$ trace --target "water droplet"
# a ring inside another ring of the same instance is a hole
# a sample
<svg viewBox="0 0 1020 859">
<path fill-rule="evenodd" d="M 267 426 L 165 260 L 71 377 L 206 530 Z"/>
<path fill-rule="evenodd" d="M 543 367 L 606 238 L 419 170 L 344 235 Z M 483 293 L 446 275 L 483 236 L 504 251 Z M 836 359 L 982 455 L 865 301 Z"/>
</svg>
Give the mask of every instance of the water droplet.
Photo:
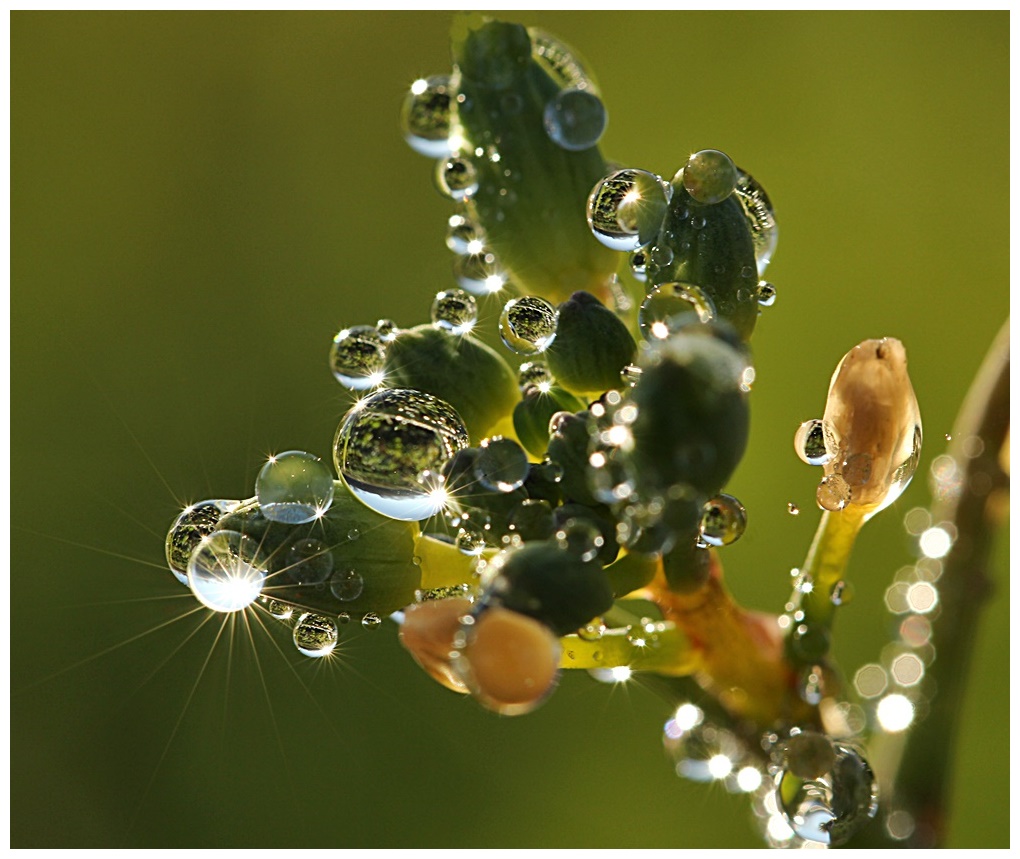
<svg viewBox="0 0 1020 859">
<path fill-rule="evenodd" d="M 655 238 L 665 216 L 669 200 L 666 188 L 656 175 L 644 170 L 624 169 L 615 172 L 602 179 L 595 187 L 588 198 L 587 211 L 588 223 L 597 239 L 609 248 L 620 251 L 634 251 Z"/>
<path fill-rule="evenodd" d="M 606 632 L 607 627 L 601 618 L 595 618 L 590 622 L 577 630 L 578 637 L 585 641 L 592 642 L 600 640 Z"/>
<path fill-rule="evenodd" d="M 573 554 L 585 562 L 593 561 L 605 544 L 605 538 L 597 526 L 589 519 L 573 518 L 564 522 L 555 535 L 556 542 L 560 548 Z"/>
<path fill-rule="evenodd" d="M 559 91 L 557 95 L 546 104 L 543 117 L 546 134 L 559 146 L 570 151 L 581 151 L 596 145 L 603 133 L 607 123 L 607 113 L 604 105 L 599 97 L 589 89 L 570 88 Z"/>
<path fill-rule="evenodd" d="M 772 306 L 775 302 L 777 295 L 776 287 L 772 283 L 763 280 L 758 283 L 756 294 L 759 305 L 766 307 Z"/>
<path fill-rule="evenodd" d="M 524 362 L 519 366 L 518 381 L 520 389 L 524 391 L 531 387 L 537 387 L 541 391 L 546 392 L 554 383 L 552 375 L 548 368 L 543 362 Z"/>
<path fill-rule="evenodd" d="M 460 214 L 456 214 L 449 217 L 446 244 L 454 252 L 462 255 L 480 252 L 485 247 L 484 234 L 480 227 L 466 216 Z"/>
<path fill-rule="evenodd" d="M 851 500 L 851 488 L 840 474 L 832 474 L 824 477 L 817 488 L 816 499 L 820 508 L 834 512 L 844 509 Z"/>
<path fill-rule="evenodd" d="M 332 503 L 334 491 L 333 476 L 328 466 L 318 457 L 304 451 L 288 451 L 272 457 L 262 468 L 256 480 L 255 489 L 261 511 L 266 518 L 288 524 L 299 524 L 309 522 L 322 517 Z"/>
<path fill-rule="evenodd" d="M 751 232 L 759 277 L 763 275 L 775 251 L 778 239 L 778 229 L 772 204 L 761 185 L 750 175 L 738 169 L 739 174 L 736 191 Z"/>
<path fill-rule="evenodd" d="M 451 137 L 451 110 L 454 93 L 449 76 L 443 75 L 416 80 L 412 85 L 403 102 L 401 113 L 401 125 L 405 139 L 414 150 L 425 156 L 439 158 L 452 154 Z"/>
<path fill-rule="evenodd" d="M 347 541 L 353 542 L 359 539 L 361 535 L 360 529 L 355 528 L 351 528 L 347 534 Z"/>
<path fill-rule="evenodd" d="M 500 335 L 506 347 L 519 354 L 531 354 L 544 351 L 555 340 L 558 312 L 552 304 L 544 299 L 536 296 L 525 296 L 508 301 L 504 307 L 499 322 Z"/>
<path fill-rule="evenodd" d="M 376 327 L 376 331 L 380 339 L 385 343 L 392 342 L 398 335 L 400 331 L 395 321 L 385 318 L 377 320 Z"/>
<path fill-rule="evenodd" d="M 506 280 L 497 263 L 495 255 L 486 247 L 477 253 L 460 256 L 455 260 L 453 267 L 454 276 L 459 286 L 475 296 L 487 296 L 498 292 L 506 285 Z"/>
<path fill-rule="evenodd" d="M 190 558 L 194 550 L 201 540 L 216 531 L 219 521 L 238 506 L 239 501 L 214 499 L 196 503 L 185 508 L 177 517 L 168 532 L 165 548 L 167 561 L 171 571 L 182 584 L 188 586 L 187 570 Z"/>
<path fill-rule="evenodd" d="M 664 746 L 675 762 L 675 770 L 677 775 L 692 781 L 705 783 L 727 778 L 745 756 L 742 746 L 733 733 L 714 725 L 702 722 L 683 729 L 675 716 L 666 723 L 663 736 Z"/>
<path fill-rule="evenodd" d="M 827 770 L 814 777 L 800 777 L 785 765 L 776 776 L 776 800 L 787 821 L 797 835 L 808 841 L 834 846 L 844 843 L 878 812 L 877 784 L 871 768 L 857 750 L 849 746 L 837 743 L 832 746 L 832 761 Z"/>
<path fill-rule="evenodd" d="M 319 540 L 312 538 L 303 538 L 295 541 L 287 550 L 285 571 L 291 580 L 302 585 L 317 585 L 325 582 L 333 570 L 334 560 L 329 548 Z"/>
<path fill-rule="evenodd" d="M 329 355 L 329 366 L 336 379 L 343 385 L 352 390 L 366 390 L 382 384 L 386 357 L 386 347 L 377 327 L 365 325 L 342 329 L 333 339 Z"/>
<path fill-rule="evenodd" d="M 834 439 L 834 434 L 831 428 L 826 426 L 823 421 L 815 419 L 803 422 L 795 433 L 794 444 L 795 450 L 799 458 L 804 462 L 810 465 L 824 465 L 831 460 L 835 448 Z"/>
<path fill-rule="evenodd" d="M 475 326 L 478 315 L 477 304 L 474 297 L 462 289 L 451 289 L 437 293 L 431 307 L 431 318 L 434 325 L 438 328 L 454 335 L 463 335 L 469 333 Z"/>
<path fill-rule="evenodd" d="M 346 624 L 350 622 L 350 616 L 348 612 L 339 612 L 337 618 L 338 622 L 341 624 Z"/>
<path fill-rule="evenodd" d="M 455 200 L 461 200 L 475 193 L 478 188 L 478 180 L 477 171 L 474 165 L 469 159 L 459 156 L 456 156 L 437 162 L 435 181 L 441 193 Z"/>
<path fill-rule="evenodd" d="M 789 514 L 794 516 L 799 515 L 800 511 L 799 507 L 793 502 L 788 502 L 787 507 Z"/>
<path fill-rule="evenodd" d="M 656 266 L 660 268 L 664 268 L 672 263 L 674 258 L 673 250 L 667 245 L 653 245 L 649 253 L 649 260 Z"/>
<path fill-rule="evenodd" d="M 352 569 L 336 571 L 330 580 L 330 589 L 334 596 L 341 601 L 348 602 L 357 599 L 364 592 L 364 579 L 358 572 Z"/>
<path fill-rule="evenodd" d="M 631 271 L 635 279 L 641 282 L 646 282 L 647 278 L 647 268 L 649 253 L 648 248 L 639 248 L 632 253 L 630 260 Z"/>
<path fill-rule="evenodd" d="M 484 530 L 471 520 L 463 520 L 456 535 L 455 544 L 459 551 L 468 556 L 477 556 L 483 553 L 486 546 L 486 539 Z"/>
<path fill-rule="evenodd" d="M 714 204 L 722 201 L 732 194 L 736 186 L 738 178 L 738 171 L 732 160 L 724 153 L 717 150 L 707 149 L 692 155 L 683 169 L 683 185 L 693 199 L 701 204 Z"/>
<path fill-rule="evenodd" d="M 621 376 L 624 382 L 630 386 L 634 386 L 640 378 L 642 373 L 642 369 L 636 365 L 632 364 L 628 364 L 621 372 Z"/>
<path fill-rule="evenodd" d="M 395 519 L 410 520 L 426 519 L 442 510 L 448 499 L 442 487 L 429 488 L 419 481 L 419 476 L 426 470 L 439 474 L 445 461 L 469 445 L 468 433 L 459 415 L 448 403 L 429 394 L 412 389 L 389 389 L 374 393 L 358 402 L 348 413 L 339 427 L 334 443 L 334 460 L 338 471 L 357 498 L 377 512 Z"/>
<path fill-rule="evenodd" d="M 363 628 L 370 630 L 378 628 L 381 624 L 382 620 L 378 614 L 370 612 L 365 614 L 362 618 L 361 621 Z"/>
<path fill-rule="evenodd" d="M 293 640 L 296 647 L 303 655 L 315 658 L 329 655 L 337 645 L 339 638 L 339 630 L 337 624 L 332 618 L 307 611 L 300 616 L 293 630 Z"/>
<path fill-rule="evenodd" d="M 482 441 L 474 461 L 474 473 L 480 484 L 487 489 L 500 492 L 510 492 L 520 487 L 527 477 L 529 466 L 527 455 L 521 446 L 512 439 L 497 436 Z"/>
<path fill-rule="evenodd" d="M 537 28 L 528 28 L 532 43 L 533 57 L 538 64 L 546 69 L 550 76 L 563 87 L 587 89 L 592 92 L 596 91 L 593 81 L 576 56 L 574 50 L 557 38 Z"/>
<path fill-rule="evenodd" d="M 252 538 L 235 531 L 217 530 L 202 539 L 193 551 L 188 564 L 188 585 L 198 600 L 212 610 L 219 612 L 233 612 L 243 609 L 255 601 L 261 592 L 266 576 L 265 565 L 259 555 L 259 544 Z"/>
<path fill-rule="evenodd" d="M 850 583 L 840 579 L 834 586 L 830 596 L 830 600 L 834 606 L 842 606 L 852 601 L 854 594 L 854 588 Z"/>
<path fill-rule="evenodd" d="M 649 290 L 639 310 L 639 326 L 646 340 L 652 341 L 665 339 L 696 319 L 703 323 L 712 321 L 716 316 L 715 308 L 710 298 L 698 287 L 692 284 L 676 282 L 657 284 Z"/>
<path fill-rule="evenodd" d="M 291 605 L 271 598 L 266 604 L 266 610 L 271 616 L 278 620 L 285 621 L 290 619 L 293 616 L 295 608 Z"/>
<path fill-rule="evenodd" d="M 718 547 L 731 544 L 740 538 L 746 528 L 747 520 L 745 507 L 732 495 L 721 494 L 707 501 L 703 508 L 700 526 L 701 538 L 710 545 Z"/>
</svg>

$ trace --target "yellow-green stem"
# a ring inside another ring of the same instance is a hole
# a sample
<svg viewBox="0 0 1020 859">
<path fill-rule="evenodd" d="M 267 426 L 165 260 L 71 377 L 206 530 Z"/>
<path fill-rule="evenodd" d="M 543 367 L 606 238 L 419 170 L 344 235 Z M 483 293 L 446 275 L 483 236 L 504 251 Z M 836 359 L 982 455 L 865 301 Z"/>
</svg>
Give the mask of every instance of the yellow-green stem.
<svg viewBox="0 0 1020 859">
<path fill-rule="evenodd" d="M 810 583 L 810 589 L 799 588 L 799 606 L 804 613 L 804 623 L 811 625 L 819 624 L 831 630 L 836 604 L 833 600 L 833 591 L 842 580 L 856 538 L 866 518 L 867 509 L 851 505 L 840 512 L 824 511 L 801 572 L 804 582 Z"/>
<path fill-rule="evenodd" d="M 596 640 L 588 640 L 572 634 L 560 639 L 563 650 L 560 663 L 561 668 L 589 669 L 627 667 L 634 671 L 650 671 L 669 676 L 687 676 L 702 668 L 701 659 L 684 634 L 671 623 L 651 623 L 647 631 L 640 628 L 609 629 Z"/>
</svg>

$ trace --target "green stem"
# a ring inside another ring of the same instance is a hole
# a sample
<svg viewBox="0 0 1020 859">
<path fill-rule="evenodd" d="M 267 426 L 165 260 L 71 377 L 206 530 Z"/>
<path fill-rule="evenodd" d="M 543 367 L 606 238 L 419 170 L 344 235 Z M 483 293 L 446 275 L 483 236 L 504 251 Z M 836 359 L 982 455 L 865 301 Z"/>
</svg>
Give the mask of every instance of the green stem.
<svg viewBox="0 0 1020 859">
<path fill-rule="evenodd" d="M 634 671 L 648 671 L 674 676 L 686 676 L 700 668 L 701 661 L 685 635 L 671 623 L 659 621 L 650 623 L 645 630 L 641 626 L 609 629 L 596 640 L 588 640 L 572 634 L 562 638 L 563 653 L 560 667 L 588 669 L 627 667 Z"/>
<path fill-rule="evenodd" d="M 797 596 L 804 615 L 804 623 L 811 626 L 820 625 L 830 631 L 834 618 L 836 605 L 833 601 L 833 591 L 842 580 L 856 538 L 865 520 L 865 514 L 861 508 L 850 506 L 839 512 L 824 511 L 801 573 L 805 582 L 810 582 L 811 588 L 808 592 L 799 589 Z"/>
</svg>

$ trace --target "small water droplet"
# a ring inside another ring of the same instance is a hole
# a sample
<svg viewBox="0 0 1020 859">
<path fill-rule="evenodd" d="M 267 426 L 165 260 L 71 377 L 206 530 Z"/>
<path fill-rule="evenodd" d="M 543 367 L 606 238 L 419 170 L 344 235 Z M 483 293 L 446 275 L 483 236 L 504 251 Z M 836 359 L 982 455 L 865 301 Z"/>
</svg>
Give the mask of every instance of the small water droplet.
<svg viewBox="0 0 1020 859">
<path fill-rule="evenodd" d="M 401 112 L 401 126 L 406 141 L 416 151 L 425 156 L 439 158 L 452 154 L 450 136 L 451 108 L 454 95 L 449 76 L 438 75 L 414 81 L 404 100 Z"/>
<path fill-rule="evenodd" d="M 350 622 L 350 616 L 348 612 L 339 612 L 337 618 L 338 622 L 341 624 L 346 624 Z"/>
<path fill-rule="evenodd" d="M 602 618 L 596 618 L 577 630 L 578 637 L 585 641 L 592 642 L 600 640 L 605 633 L 607 628 Z"/>
<path fill-rule="evenodd" d="M 329 548 L 322 542 L 314 538 L 302 538 L 295 541 L 287 551 L 285 560 L 286 564 L 285 570 L 288 577 L 298 584 L 313 586 L 325 582 L 333 570 L 334 560 Z"/>
<path fill-rule="evenodd" d="M 333 594 L 338 600 L 346 602 L 352 601 L 360 597 L 364 590 L 364 579 L 358 572 L 352 569 L 339 570 L 334 573 L 330 581 L 330 588 Z"/>
<path fill-rule="evenodd" d="M 737 196 L 751 231 L 759 278 L 763 275 L 775 251 L 778 239 L 778 229 L 772 204 L 762 186 L 751 176 L 738 168 Z"/>
<path fill-rule="evenodd" d="M 839 511 L 845 508 L 851 499 L 851 488 L 840 474 L 831 474 L 823 478 L 818 487 L 816 494 L 817 502 L 820 508 L 833 512 Z"/>
<path fill-rule="evenodd" d="M 558 312 L 552 304 L 544 299 L 536 296 L 525 296 L 508 301 L 504 307 L 499 322 L 500 335 L 506 347 L 519 354 L 532 354 L 541 352 L 548 348 L 555 338 L 558 319 Z"/>
<path fill-rule="evenodd" d="M 832 449 L 831 439 L 835 437 L 831 429 L 821 420 L 816 419 L 803 422 L 798 429 L 795 435 L 794 442 L 795 451 L 800 459 L 807 464 L 816 466 L 828 463 L 832 457 Z M 830 435 L 830 443 L 827 444 L 826 435 Z"/>
<path fill-rule="evenodd" d="M 456 214 L 449 217 L 446 244 L 453 252 L 463 255 L 481 252 L 485 245 L 484 234 L 478 225 L 465 215 Z"/>
<path fill-rule="evenodd" d="M 649 253 L 649 260 L 656 266 L 660 268 L 664 268 L 672 263 L 674 258 L 673 250 L 667 245 L 653 245 Z"/>
<path fill-rule="evenodd" d="M 635 364 L 627 364 L 621 372 L 621 376 L 624 382 L 630 386 L 634 386 L 640 378 L 643 370 Z"/>
<path fill-rule="evenodd" d="M 381 617 L 377 614 L 373 612 L 369 612 L 362 617 L 361 621 L 363 628 L 371 630 L 378 628 L 381 625 L 382 621 Z"/>
<path fill-rule="evenodd" d="M 575 87 L 562 90 L 546 104 L 543 115 L 544 128 L 550 139 L 559 146 L 570 151 L 581 151 L 595 146 L 603 133 L 607 123 L 607 113 L 604 105 L 598 95 L 588 89 Z"/>
<path fill-rule="evenodd" d="M 644 170 L 624 169 L 608 175 L 597 184 L 589 197 L 587 208 L 588 223 L 597 239 L 612 250 L 633 251 L 655 238 L 663 222 L 669 201 L 667 190 L 656 175 Z"/>
<path fill-rule="evenodd" d="M 339 639 L 339 631 L 336 623 L 332 618 L 307 611 L 300 616 L 293 630 L 293 640 L 297 648 L 303 655 L 315 658 L 329 655 L 335 648 Z"/>
<path fill-rule="evenodd" d="M 478 180 L 477 171 L 471 160 L 460 156 L 455 156 L 440 160 L 437 164 L 435 178 L 437 186 L 443 194 L 455 200 L 461 200 L 475 193 L 478 188 Z"/>
<path fill-rule="evenodd" d="M 486 539 L 484 530 L 471 520 L 462 520 L 455 539 L 455 544 L 459 551 L 468 556 L 478 556 L 483 552 L 486 546 Z"/>
<path fill-rule="evenodd" d="M 707 501 L 703 507 L 700 525 L 700 537 L 710 545 L 718 547 L 731 544 L 740 538 L 746 528 L 747 520 L 745 507 L 732 495 L 721 494 Z"/>
<path fill-rule="evenodd" d="M 736 186 L 738 178 L 738 171 L 732 160 L 724 153 L 718 150 L 706 149 L 692 155 L 683 169 L 683 185 L 693 199 L 701 204 L 717 204 L 732 194 Z"/>
<path fill-rule="evenodd" d="M 715 307 L 710 298 L 696 285 L 680 282 L 671 282 L 656 285 L 649 290 L 639 310 L 639 328 L 648 341 L 664 340 L 695 320 L 703 323 L 713 321 L 716 317 Z"/>
<path fill-rule="evenodd" d="M 358 402 L 348 413 L 338 429 L 334 443 L 334 459 L 338 472 L 359 500 L 383 515 L 402 520 L 425 520 L 443 509 L 449 499 L 442 487 L 423 484 L 418 477 L 425 471 L 440 475 L 444 462 L 469 445 L 469 437 L 463 422 L 452 406 L 435 396 L 413 389 L 387 389 L 372 394 Z"/>
<path fill-rule="evenodd" d="M 777 295 L 776 287 L 772 283 L 763 280 L 758 283 L 756 295 L 759 305 L 766 307 L 772 306 L 775 302 Z"/>
<path fill-rule="evenodd" d="M 560 548 L 577 556 L 584 562 L 593 561 L 605 544 L 605 539 L 598 527 L 591 520 L 576 518 L 565 521 L 554 536 Z"/>
<path fill-rule="evenodd" d="M 274 599 L 269 599 L 266 605 L 267 612 L 273 617 L 278 620 L 285 621 L 290 619 L 294 613 L 294 606 Z"/>
<path fill-rule="evenodd" d="M 787 509 L 790 515 L 799 515 L 800 511 L 799 507 L 793 502 L 787 502 Z"/>
<path fill-rule="evenodd" d="M 525 391 L 530 387 L 537 387 L 542 391 L 547 391 L 554 383 L 551 373 L 544 363 L 536 361 L 522 363 L 519 368 L 518 377 L 518 384 L 521 390 Z"/>
<path fill-rule="evenodd" d="M 474 297 L 462 289 L 451 289 L 437 293 L 431 307 L 431 318 L 434 326 L 453 335 L 463 335 L 468 333 L 474 328 L 478 315 L 477 303 Z"/>
<path fill-rule="evenodd" d="M 487 296 L 498 292 L 506 285 L 506 280 L 497 263 L 496 258 L 490 249 L 485 248 L 476 253 L 470 253 L 456 258 L 453 267 L 454 277 L 461 288 L 476 296 Z"/>
<path fill-rule="evenodd" d="M 356 528 L 351 528 L 347 534 L 347 540 L 351 542 L 358 540 L 360 538 L 361 534 L 360 530 Z"/>
<path fill-rule="evenodd" d="M 632 253 L 630 260 L 631 271 L 635 279 L 641 282 L 646 282 L 647 278 L 648 250 L 645 248 L 639 248 Z"/>
<path fill-rule="evenodd" d="M 377 327 L 366 325 L 361 325 L 341 330 L 333 339 L 329 354 L 329 367 L 338 382 L 351 390 L 366 390 L 382 384 L 386 357 L 386 345 Z"/>
<path fill-rule="evenodd" d="M 289 524 L 302 524 L 322 517 L 331 505 L 334 493 L 333 475 L 329 468 L 319 457 L 306 452 L 291 450 L 272 457 L 262 468 L 257 478 L 255 487 L 261 512 L 267 519 Z"/>
<path fill-rule="evenodd" d="M 524 500 L 511 511 L 508 518 L 508 528 L 523 541 L 544 540 L 552 536 L 555 529 L 552 505 L 547 500 L 530 498 Z"/>
<path fill-rule="evenodd" d="M 510 492 L 520 487 L 527 477 L 529 466 L 527 455 L 521 446 L 512 439 L 497 436 L 482 441 L 474 461 L 474 473 L 480 484 L 487 489 L 500 492 Z"/>
<path fill-rule="evenodd" d="M 394 320 L 384 318 L 377 321 L 376 326 L 376 331 L 381 340 L 385 343 L 391 342 L 396 338 L 399 333 L 399 329 Z"/>
</svg>

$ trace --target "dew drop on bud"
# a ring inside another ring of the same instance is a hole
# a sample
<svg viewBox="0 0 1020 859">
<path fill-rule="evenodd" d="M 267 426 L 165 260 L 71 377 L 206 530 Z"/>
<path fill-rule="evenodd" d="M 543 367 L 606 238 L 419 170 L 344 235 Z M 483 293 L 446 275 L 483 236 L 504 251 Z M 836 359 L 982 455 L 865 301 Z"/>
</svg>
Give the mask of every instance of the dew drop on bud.
<svg viewBox="0 0 1020 859">
<path fill-rule="evenodd" d="M 819 484 L 816 494 L 816 499 L 820 508 L 832 512 L 836 512 L 845 508 L 851 499 L 851 488 L 842 476 L 834 473 L 823 478 Z"/>
<path fill-rule="evenodd" d="M 519 366 L 518 379 L 518 385 L 523 392 L 530 387 L 537 387 L 542 391 L 547 391 L 554 383 L 552 375 L 548 368 L 543 362 L 524 362 Z"/>
<path fill-rule="evenodd" d="M 449 218 L 446 242 L 448 248 L 457 254 L 464 255 L 480 252 L 484 247 L 484 238 L 480 227 L 467 217 L 456 213 Z"/>
<path fill-rule="evenodd" d="M 334 337 L 329 355 L 329 366 L 334 376 L 342 385 L 352 390 L 366 390 L 377 386 L 382 382 L 386 356 L 386 348 L 382 333 L 377 326 L 361 325 L 343 329 Z"/>
<path fill-rule="evenodd" d="M 476 296 L 487 296 L 498 292 L 504 287 L 506 280 L 499 268 L 495 256 L 490 249 L 484 248 L 478 252 L 457 257 L 453 266 L 454 277 L 461 288 Z"/>
<path fill-rule="evenodd" d="M 440 158 L 452 154 L 451 140 L 451 108 L 454 95 L 449 76 L 438 75 L 415 81 L 405 97 L 401 112 L 401 126 L 406 141 L 414 150 L 427 157 Z"/>
<path fill-rule="evenodd" d="M 201 540 L 216 531 L 219 521 L 239 505 L 240 501 L 214 499 L 191 504 L 178 515 L 168 532 L 165 548 L 167 561 L 171 571 L 182 584 L 188 586 L 187 571 L 190 557 Z"/>
<path fill-rule="evenodd" d="M 527 477 L 529 468 L 527 455 L 521 446 L 512 439 L 497 436 L 482 441 L 475 458 L 473 468 L 475 476 L 481 485 L 487 489 L 500 492 L 510 492 L 520 487 Z"/>
<path fill-rule="evenodd" d="M 777 292 L 775 287 L 772 283 L 763 280 L 758 283 L 756 294 L 757 300 L 760 306 L 769 307 L 775 303 Z"/>
<path fill-rule="evenodd" d="M 558 311 L 549 301 L 536 296 L 526 296 L 508 301 L 504 307 L 499 322 L 500 335 L 506 347 L 519 354 L 530 354 L 539 353 L 548 348 L 555 338 L 558 319 Z"/>
<path fill-rule="evenodd" d="M 630 266 L 632 274 L 637 281 L 642 282 L 647 282 L 647 268 L 649 257 L 649 252 L 648 248 L 641 247 L 633 252 L 630 259 Z"/>
<path fill-rule="evenodd" d="M 590 228 L 597 239 L 612 250 L 633 251 L 654 239 L 659 232 L 669 203 L 669 186 L 662 183 L 658 176 L 647 171 L 635 169 L 623 169 L 615 172 L 600 180 L 589 196 L 587 207 L 587 217 Z"/>
<path fill-rule="evenodd" d="M 474 297 L 462 289 L 452 289 L 439 292 L 431 305 L 431 318 L 434 325 L 441 330 L 456 335 L 463 335 L 468 333 L 474 328 L 478 315 L 477 303 Z"/>
<path fill-rule="evenodd" d="M 259 543 L 250 537 L 234 531 L 218 530 L 201 539 L 192 553 L 187 568 L 188 584 L 196 598 L 207 607 L 214 611 L 227 613 L 241 610 L 252 604 L 259 596 L 266 579 L 266 568 L 260 553 Z"/>
<path fill-rule="evenodd" d="M 352 569 L 336 571 L 330 580 L 330 590 L 337 599 L 344 602 L 354 601 L 364 592 L 364 579 L 358 572 Z"/>
<path fill-rule="evenodd" d="M 382 624 L 382 620 L 379 615 L 373 612 L 370 612 L 363 615 L 361 622 L 363 628 L 369 630 L 373 630 L 378 628 Z"/>
<path fill-rule="evenodd" d="M 271 457 L 262 468 L 256 480 L 256 493 L 261 511 L 266 518 L 288 524 L 302 524 L 322 517 L 332 503 L 334 492 L 333 476 L 329 468 L 318 456 L 302 451 L 288 451 Z"/>
<path fill-rule="evenodd" d="M 747 520 L 745 508 L 734 496 L 721 494 L 707 501 L 703 508 L 700 526 L 700 536 L 705 543 L 717 547 L 731 544 L 740 538 L 746 528 Z"/>
<path fill-rule="evenodd" d="M 571 151 L 581 151 L 596 145 L 603 133 L 607 123 L 607 114 L 604 104 L 596 94 L 588 89 L 575 87 L 562 90 L 546 104 L 543 116 L 544 127 L 551 140 L 564 149 Z"/>
<path fill-rule="evenodd" d="M 736 193 L 751 232 L 759 278 L 763 275 L 775 251 L 778 239 L 778 228 L 773 207 L 770 200 L 763 187 L 752 176 L 738 169 L 738 177 Z"/>
<path fill-rule="evenodd" d="M 332 618 L 309 612 L 305 612 L 299 617 L 293 629 L 293 641 L 299 652 L 306 656 L 317 658 L 329 655 L 337 645 L 339 638 L 339 630 L 337 624 Z"/>
<path fill-rule="evenodd" d="M 795 451 L 800 459 L 807 464 L 816 466 L 828 463 L 833 458 L 826 440 L 827 430 L 822 420 L 815 419 L 803 422 L 798 429 L 795 435 L 794 442 Z"/>
<path fill-rule="evenodd" d="M 457 412 L 444 400 L 414 389 L 387 389 L 372 394 L 355 404 L 341 423 L 334 442 L 334 459 L 338 472 L 358 499 L 383 515 L 402 520 L 420 520 L 428 518 L 443 509 L 448 500 L 443 487 L 422 482 L 418 478 L 425 470 L 440 475 L 444 462 L 469 444 L 468 432 Z"/>
<path fill-rule="evenodd" d="M 800 511 L 799 507 L 793 502 L 787 502 L 787 509 L 789 514 L 794 516 L 799 515 Z"/>
<path fill-rule="evenodd" d="M 679 282 L 671 282 L 656 285 L 648 292 L 640 308 L 638 316 L 640 329 L 646 340 L 653 341 L 666 339 L 688 324 L 696 320 L 703 323 L 709 322 L 717 318 L 714 305 L 710 298 L 696 285 Z"/>
<path fill-rule="evenodd" d="M 329 577 L 333 569 L 334 560 L 329 548 L 319 540 L 310 537 L 296 540 L 288 549 L 285 558 L 287 576 L 297 584 L 314 586 L 324 583 Z"/>
<path fill-rule="evenodd" d="M 399 329 L 394 320 L 384 318 L 377 321 L 376 326 L 376 331 L 381 340 L 385 343 L 391 342 L 396 338 L 399 333 Z"/>
<path fill-rule="evenodd" d="M 732 160 L 724 153 L 718 150 L 706 149 L 692 155 L 683 169 L 683 185 L 692 198 L 700 204 L 713 204 L 721 202 L 733 193 L 738 181 L 738 171 Z"/>
<path fill-rule="evenodd" d="M 481 527 L 469 520 L 463 520 L 458 530 L 455 539 L 455 545 L 460 552 L 469 556 L 476 556 L 481 555 L 486 545 L 485 534 Z"/>
<path fill-rule="evenodd" d="M 469 159 L 459 156 L 439 160 L 436 167 L 435 180 L 440 192 L 455 200 L 461 200 L 475 193 L 478 188 L 478 180 L 477 171 L 474 165 Z"/>
</svg>

